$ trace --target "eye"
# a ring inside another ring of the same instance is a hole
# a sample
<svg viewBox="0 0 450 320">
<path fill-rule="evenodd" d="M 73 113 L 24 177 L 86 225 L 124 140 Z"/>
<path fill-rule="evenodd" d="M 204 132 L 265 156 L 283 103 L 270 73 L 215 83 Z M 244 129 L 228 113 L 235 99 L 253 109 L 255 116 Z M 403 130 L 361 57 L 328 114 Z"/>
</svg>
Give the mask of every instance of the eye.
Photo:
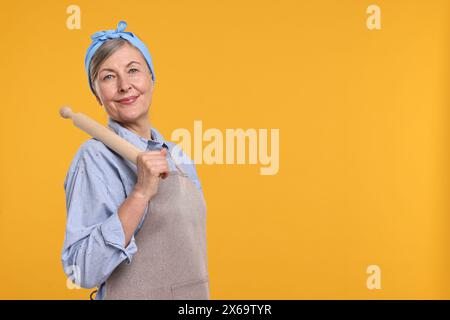
<svg viewBox="0 0 450 320">
<path fill-rule="evenodd" d="M 108 75 L 106 75 L 103 79 L 103 80 L 107 80 L 111 79 L 112 75 L 110 74 Z"/>
<path fill-rule="evenodd" d="M 128 71 L 131 73 L 135 73 L 139 71 L 139 70 L 135 68 L 132 68 Z"/>
</svg>

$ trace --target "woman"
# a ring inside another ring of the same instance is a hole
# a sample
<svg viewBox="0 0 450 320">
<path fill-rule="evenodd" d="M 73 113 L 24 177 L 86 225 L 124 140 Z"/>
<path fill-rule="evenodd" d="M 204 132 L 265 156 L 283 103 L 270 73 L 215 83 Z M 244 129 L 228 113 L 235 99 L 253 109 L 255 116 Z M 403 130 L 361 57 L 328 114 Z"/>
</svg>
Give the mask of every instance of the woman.
<svg viewBox="0 0 450 320">
<path fill-rule="evenodd" d="M 92 138 L 81 145 L 70 166 L 64 184 L 66 195 L 67 217 L 66 234 L 62 255 L 64 271 L 74 282 L 85 288 L 100 287 L 95 299 L 209 299 L 209 281 L 206 250 L 206 210 L 200 183 L 192 161 L 174 161 L 187 158 L 173 143 L 166 141 L 158 131 L 152 127 L 148 119 L 155 79 L 150 53 L 143 42 L 133 34 L 125 31 L 126 23 L 121 21 L 116 30 L 101 31 L 94 34 L 86 55 L 85 64 L 90 87 L 97 100 L 107 113 L 109 128 L 142 150 L 137 159 L 136 165 L 121 157 L 98 140 Z"/>
</svg>

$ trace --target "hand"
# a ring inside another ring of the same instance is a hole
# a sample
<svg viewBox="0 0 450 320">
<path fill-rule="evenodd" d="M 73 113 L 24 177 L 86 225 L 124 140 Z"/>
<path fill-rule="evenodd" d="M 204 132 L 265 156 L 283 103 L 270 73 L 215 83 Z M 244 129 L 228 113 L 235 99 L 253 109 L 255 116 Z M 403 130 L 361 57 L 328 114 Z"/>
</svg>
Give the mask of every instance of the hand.
<svg viewBox="0 0 450 320">
<path fill-rule="evenodd" d="M 161 151 L 151 151 L 139 153 L 137 159 L 137 181 L 134 188 L 133 193 L 136 196 L 144 199 L 148 202 L 157 194 L 160 178 L 166 178 L 169 171 L 167 160 L 166 159 L 167 151 L 164 147 Z"/>
</svg>

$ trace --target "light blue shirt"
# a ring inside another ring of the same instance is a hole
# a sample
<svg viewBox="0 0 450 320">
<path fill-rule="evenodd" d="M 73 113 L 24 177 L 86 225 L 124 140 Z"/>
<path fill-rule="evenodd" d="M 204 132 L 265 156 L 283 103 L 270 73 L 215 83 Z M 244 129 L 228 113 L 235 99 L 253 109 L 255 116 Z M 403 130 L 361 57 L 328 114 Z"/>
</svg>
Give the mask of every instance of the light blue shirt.
<svg viewBox="0 0 450 320">
<path fill-rule="evenodd" d="M 147 208 L 129 244 L 125 247 L 125 236 L 122 225 L 118 216 L 118 209 L 122 203 L 132 191 L 137 180 L 137 166 L 123 158 L 96 139 L 92 138 L 82 144 L 78 150 L 69 168 L 64 183 L 66 198 L 67 219 L 66 224 L 66 233 L 62 253 L 62 260 L 64 271 L 73 282 L 84 288 L 99 287 L 96 300 L 104 299 L 104 283 L 117 266 L 124 261 L 129 264 L 138 249 L 135 240 L 135 236 L 141 227 L 147 213 Z M 176 151 L 179 156 L 190 161 L 176 162 L 202 192 L 194 163 L 173 143 L 165 140 L 155 128 L 151 128 L 151 136 L 153 140 L 146 139 L 121 126 L 119 123 L 108 117 L 108 126 L 120 136 L 143 151 L 160 150 L 166 146 L 173 156 L 167 156 L 168 165 L 171 172 L 176 170 L 172 159 Z"/>
</svg>

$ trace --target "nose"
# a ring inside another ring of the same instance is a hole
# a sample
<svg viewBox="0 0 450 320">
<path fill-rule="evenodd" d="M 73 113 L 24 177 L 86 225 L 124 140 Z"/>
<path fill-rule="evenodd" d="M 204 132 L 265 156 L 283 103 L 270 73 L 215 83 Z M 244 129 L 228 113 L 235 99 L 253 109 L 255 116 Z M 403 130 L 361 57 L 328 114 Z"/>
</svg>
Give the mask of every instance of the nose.
<svg viewBox="0 0 450 320">
<path fill-rule="evenodd" d="M 130 88 L 131 90 L 131 85 L 126 79 L 122 78 L 120 79 L 118 84 L 119 88 L 118 88 L 120 92 L 127 92 Z"/>
</svg>

